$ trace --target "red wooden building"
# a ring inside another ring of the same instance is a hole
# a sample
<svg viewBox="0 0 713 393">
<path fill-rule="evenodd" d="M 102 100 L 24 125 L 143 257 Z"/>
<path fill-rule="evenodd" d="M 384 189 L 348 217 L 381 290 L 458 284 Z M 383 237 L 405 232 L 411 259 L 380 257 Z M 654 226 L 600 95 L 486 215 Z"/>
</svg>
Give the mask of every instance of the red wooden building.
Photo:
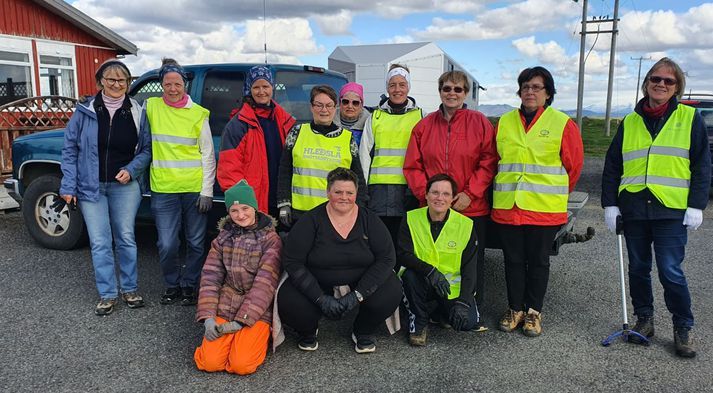
<svg viewBox="0 0 713 393">
<path fill-rule="evenodd" d="M 62 0 L 0 0 L 0 105 L 27 97 L 53 95 L 76 97 L 96 93 L 94 74 L 97 66 L 107 59 L 137 53 L 138 49 L 135 45 L 99 23 Z"/>
</svg>

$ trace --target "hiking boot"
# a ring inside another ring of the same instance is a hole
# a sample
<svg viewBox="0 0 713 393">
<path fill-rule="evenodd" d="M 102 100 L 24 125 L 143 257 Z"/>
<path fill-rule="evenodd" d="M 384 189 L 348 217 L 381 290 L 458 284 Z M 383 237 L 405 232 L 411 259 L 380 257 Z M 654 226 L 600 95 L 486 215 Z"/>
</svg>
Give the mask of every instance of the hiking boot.
<svg viewBox="0 0 713 393">
<path fill-rule="evenodd" d="M 116 298 L 110 298 L 108 299 L 101 299 L 97 305 L 95 309 L 95 314 L 98 316 L 103 316 L 111 314 L 114 310 L 114 306 L 118 303 Z"/>
<path fill-rule="evenodd" d="M 645 337 L 649 338 L 654 336 L 654 329 L 653 316 L 640 316 L 637 320 L 636 324 L 632 330 L 639 333 Z M 635 335 L 628 335 L 628 341 L 635 344 L 639 344 L 648 345 L 648 343 Z"/>
<path fill-rule="evenodd" d="M 142 296 L 141 296 L 135 292 L 127 292 L 121 294 L 121 298 L 126 304 L 130 308 L 139 308 L 145 306 Z"/>
<path fill-rule="evenodd" d="M 523 332 L 526 336 L 531 337 L 536 337 L 540 335 L 542 331 L 541 324 L 541 313 L 536 311 L 530 308 L 525 316 L 523 328 Z"/>
<path fill-rule="evenodd" d="M 172 304 L 181 299 L 182 297 L 181 293 L 181 289 L 177 287 L 167 288 L 160 300 L 160 304 L 165 305 Z"/>
<path fill-rule="evenodd" d="M 692 340 L 690 336 L 690 328 L 680 327 L 674 327 L 674 339 L 676 354 L 680 357 L 688 358 L 692 358 L 696 356 L 696 352 L 693 348 Z"/>
<path fill-rule="evenodd" d="M 318 349 L 317 332 L 313 334 L 300 336 L 298 343 L 298 348 L 304 351 L 315 351 Z"/>
<path fill-rule="evenodd" d="M 409 344 L 413 346 L 425 346 L 427 341 L 428 326 L 424 326 L 420 331 L 418 330 L 415 332 L 409 334 Z"/>
<path fill-rule="evenodd" d="M 525 317 L 524 311 L 515 311 L 511 309 L 508 309 L 503 316 L 500 321 L 499 326 L 499 330 L 506 332 L 510 332 L 514 330 L 524 321 Z"/>
<path fill-rule="evenodd" d="M 186 306 L 197 305 L 197 291 L 192 287 L 181 287 L 181 305 Z"/>
<path fill-rule="evenodd" d="M 352 340 L 355 344 L 354 348 L 356 352 L 361 354 L 366 353 L 370 353 L 375 352 L 376 348 L 375 342 L 371 336 L 367 335 L 361 335 L 357 336 L 352 332 Z"/>
</svg>

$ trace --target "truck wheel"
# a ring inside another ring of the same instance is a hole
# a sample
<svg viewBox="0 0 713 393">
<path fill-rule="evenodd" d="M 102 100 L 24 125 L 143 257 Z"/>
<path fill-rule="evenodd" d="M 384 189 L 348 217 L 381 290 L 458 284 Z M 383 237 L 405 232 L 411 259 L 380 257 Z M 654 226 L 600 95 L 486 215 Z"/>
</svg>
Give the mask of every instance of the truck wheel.
<svg viewBox="0 0 713 393">
<path fill-rule="evenodd" d="M 24 222 L 30 234 L 34 240 L 44 247 L 52 249 L 65 250 L 73 249 L 86 243 L 87 238 L 84 221 L 79 210 L 72 210 L 67 206 L 57 214 L 50 206 L 59 198 L 60 177 L 51 175 L 44 175 L 32 181 L 27 188 L 23 197 L 22 210 Z"/>
</svg>

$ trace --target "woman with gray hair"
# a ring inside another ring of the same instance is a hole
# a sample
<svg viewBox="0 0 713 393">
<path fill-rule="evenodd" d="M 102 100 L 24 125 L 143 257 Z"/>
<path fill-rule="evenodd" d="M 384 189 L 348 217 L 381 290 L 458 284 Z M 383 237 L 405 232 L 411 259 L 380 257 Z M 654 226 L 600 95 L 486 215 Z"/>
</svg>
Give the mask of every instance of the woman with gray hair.
<svg viewBox="0 0 713 393">
<path fill-rule="evenodd" d="M 644 96 L 636 105 L 634 112 L 624 118 L 607 152 L 602 180 L 602 205 L 605 210 L 605 221 L 610 231 L 617 232 L 617 218 L 621 215 L 628 253 L 630 294 L 637 321 L 634 330 L 647 338 L 654 336 L 654 313 L 651 275 L 653 246 L 659 278 L 664 290 L 665 303 L 672 316 L 676 355 L 689 358 L 696 356 L 689 333 L 694 324 L 689 289 L 682 267 L 687 239 L 686 229 L 695 230 L 701 225 L 708 200 L 711 175 L 711 158 L 705 125 L 701 116 L 695 109 L 678 102 L 685 88 L 685 74 L 673 60 L 662 57 L 646 74 L 642 88 Z M 644 343 L 639 337 L 630 334 L 629 342 Z"/>
</svg>

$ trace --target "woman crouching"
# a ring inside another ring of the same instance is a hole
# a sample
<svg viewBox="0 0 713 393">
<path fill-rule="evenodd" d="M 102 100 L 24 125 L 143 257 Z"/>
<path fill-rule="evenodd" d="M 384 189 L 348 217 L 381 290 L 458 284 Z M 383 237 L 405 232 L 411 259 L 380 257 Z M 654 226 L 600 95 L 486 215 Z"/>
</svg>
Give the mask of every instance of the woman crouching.
<svg viewBox="0 0 713 393">
<path fill-rule="evenodd" d="M 194 359 L 198 369 L 209 372 L 223 371 L 244 375 L 253 373 L 265 361 L 272 320 L 272 304 L 279 277 L 282 243 L 275 230 L 273 218 L 259 211 L 254 191 L 244 179 L 225 192 L 225 202 L 229 215 L 219 222 L 220 233 L 213 241 L 202 271 L 196 319 L 203 322 L 205 331 L 201 346 L 196 349 Z"/>
</svg>

